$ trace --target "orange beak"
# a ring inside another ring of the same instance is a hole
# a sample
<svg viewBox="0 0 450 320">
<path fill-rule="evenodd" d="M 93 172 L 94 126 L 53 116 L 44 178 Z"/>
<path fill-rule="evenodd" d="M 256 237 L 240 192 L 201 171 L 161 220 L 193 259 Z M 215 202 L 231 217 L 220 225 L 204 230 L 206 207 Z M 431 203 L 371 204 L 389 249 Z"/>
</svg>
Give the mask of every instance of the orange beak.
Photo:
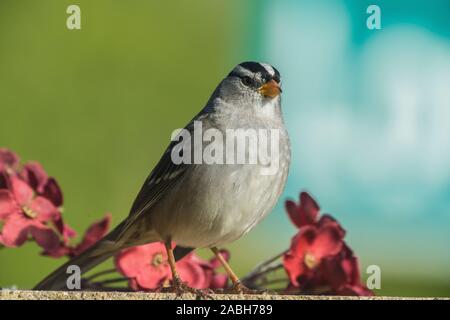
<svg viewBox="0 0 450 320">
<path fill-rule="evenodd" d="M 261 86 L 258 90 L 263 96 L 273 98 L 279 95 L 282 91 L 279 85 L 276 81 L 272 80 L 270 80 L 270 81 Z"/>
</svg>

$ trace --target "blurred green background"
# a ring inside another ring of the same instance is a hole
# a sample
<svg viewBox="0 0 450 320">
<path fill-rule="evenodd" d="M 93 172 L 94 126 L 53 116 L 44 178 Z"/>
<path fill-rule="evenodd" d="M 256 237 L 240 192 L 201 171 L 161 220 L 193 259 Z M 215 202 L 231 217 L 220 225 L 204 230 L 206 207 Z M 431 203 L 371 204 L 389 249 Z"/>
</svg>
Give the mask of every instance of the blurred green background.
<svg viewBox="0 0 450 320">
<path fill-rule="evenodd" d="M 248 60 L 263 60 L 275 65 L 281 72 L 284 86 L 283 107 L 293 145 L 293 162 L 286 192 L 273 214 L 246 237 L 230 245 L 233 265 L 241 276 L 259 262 L 285 249 L 295 231 L 284 214 L 282 199 L 297 197 L 299 190 L 308 189 L 348 230 L 348 241 L 361 259 L 364 271 L 367 265 L 378 264 L 382 271 L 382 288 L 377 294 L 400 295 L 450 295 L 450 182 L 450 98 L 448 89 L 450 84 L 450 2 L 443 0 L 429 1 L 376 1 L 382 11 L 382 30 L 368 30 L 365 24 L 368 1 L 153 1 L 126 1 L 1 0 L 0 5 L 0 146 L 11 148 L 25 160 L 37 160 L 60 182 L 65 194 L 64 217 L 79 233 L 106 212 L 112 212 L 114 225 L 123 219 L 143 181 L 162 153 L 174 129 L 183 127 L 204 104 L 217 84 L 235 64 Z M 38 256 L 39 249 L 30 244 L 18 249 L 0 249 L 0 287 L 30 288 L 63 261 Z M 66 29 L 66 7 L 74 3 L 81 7 L 82 30 Z"/>
</svg>

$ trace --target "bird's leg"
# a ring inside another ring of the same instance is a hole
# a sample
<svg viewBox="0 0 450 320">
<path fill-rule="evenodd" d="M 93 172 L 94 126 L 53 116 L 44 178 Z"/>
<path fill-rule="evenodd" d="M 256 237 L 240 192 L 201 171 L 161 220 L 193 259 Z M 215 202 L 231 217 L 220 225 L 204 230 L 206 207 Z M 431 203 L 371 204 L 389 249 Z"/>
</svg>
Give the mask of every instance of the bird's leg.
<svg viewBox="0 0 450 320">
<path fill-rule="evenodd" d="M 212 247 L 211 249 L 212 251 L 215 255 L 224 268 L 228 276 L 232 282 L 232 284 L 231 293 L 240 294 L 253 294 L 262 293 L 259 291 L 250 289 L 243 285 L 237 276 L 233 271 L 230 266 L 220 253 L 220 252 L 217 247 Z"/>
<path fill-rule="evenodd" d="M 171 270 L 172 276 L 173 281 L 175 286 L 180 286 L 181 282 L 182 284 L 181 278 L 180 278 L 176 269 L 176 263 L 171 244 L 171 240 L 164 242 L 168 258 L 168 262 Z"/>
<path fill-rule="evenodd" d="M 172 248 L 171 241 L 169 240 L 164 242 L 168 258 L 168 262 L 171 269 L 173 282 L 173 290 L 179 297 L 184 293 L 191 293 L 195 295 L 200 298 L 206 299 L 210 299 L 212 297 L 199 290 L 191 287 L 182 281 L 176 269 L 176 263 Z"/>
</svg>

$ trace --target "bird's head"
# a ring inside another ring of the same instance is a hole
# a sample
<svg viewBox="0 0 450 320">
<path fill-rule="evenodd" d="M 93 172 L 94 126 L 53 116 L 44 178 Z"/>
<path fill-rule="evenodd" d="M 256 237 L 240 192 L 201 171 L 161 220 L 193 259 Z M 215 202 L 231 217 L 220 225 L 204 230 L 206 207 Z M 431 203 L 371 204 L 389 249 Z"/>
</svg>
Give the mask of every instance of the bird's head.
<svg viewBox="0 0 450 320">
<path fill-rule="evenodd" d="M 222 100 L 228 103 L 238 104 L 244 106 L 252 105 L 253 106 L 261 106 L 279 104 L 281 91 L 280 74 L 278 70 L 270 65 L 265 63 L 253 62 L 243 62 L 236 66 L 221 83 L 219 87 L 220 91 L 219 95 Z"/>
</svg>

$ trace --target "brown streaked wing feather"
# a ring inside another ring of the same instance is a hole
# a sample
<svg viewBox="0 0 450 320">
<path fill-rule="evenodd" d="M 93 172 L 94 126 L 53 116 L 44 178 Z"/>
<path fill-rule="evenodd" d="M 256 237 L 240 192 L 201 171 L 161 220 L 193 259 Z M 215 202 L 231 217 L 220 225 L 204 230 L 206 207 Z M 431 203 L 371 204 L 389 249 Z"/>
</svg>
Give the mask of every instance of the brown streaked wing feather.
<svg viewBox="0 0 450 320">
<path fill-rule="evenodd" d="M 171 150 L 174 144 L 175 143 L 171 143 L 163 156 L 160 160 L 157 165 L 147 178 L 139 192 L 133 204 L 129 214 L 119 236 L 119 239 L 125 231 L 143 214 L 151 208 L 157 201 L 161 199 L 167 190 L 169 189 L 184 175 L 187 165 L 183 164 L 177 165 L 172 162 L 171 155 Z"/>
<path fill-rule="evenodd" d="M 166 191 L 175 185 L 181 178 L 189 165 L 183 163 L 178 165 L 174 164 L 171 158 L 171 152 L 173 147 L 179 142 L 176 140 L 170 143 L 162 157 L 156 166 L 152 171 L 144 183 L 134 202 L 124 225 L 118 237 L 119 239 L 138 218 L 152 207 L 162 198 Z M 208 115 L 200 113 L 184 128 L 192 133 L 194 121 L 201 121 Z"/>
</svg>

